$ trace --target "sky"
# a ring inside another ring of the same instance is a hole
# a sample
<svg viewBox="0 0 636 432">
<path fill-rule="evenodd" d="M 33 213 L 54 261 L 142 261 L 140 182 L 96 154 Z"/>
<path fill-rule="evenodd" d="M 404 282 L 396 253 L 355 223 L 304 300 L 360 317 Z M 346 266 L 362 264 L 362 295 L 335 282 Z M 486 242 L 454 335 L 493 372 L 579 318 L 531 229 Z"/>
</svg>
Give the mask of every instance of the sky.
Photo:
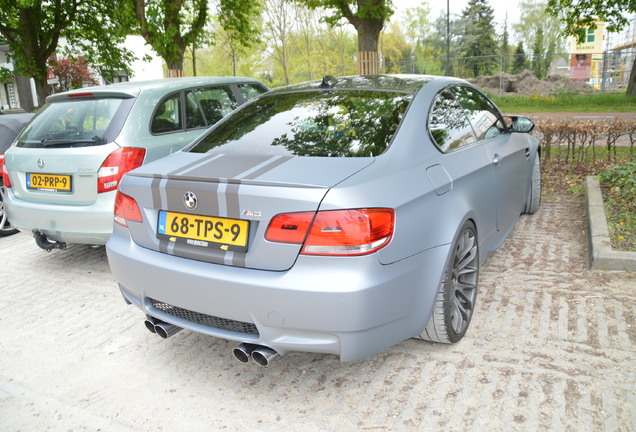
<svg viewBox="0 0 636 432">
<path fill-rule="evenodd" d="M 498 29 L 502 26 L 505 20 L 507 11 L 508 16 L 509 32 L 511 28 L 511 24 L 518 22 L 519 14 L 519 0 L 489 0 L 488 2 L 491 8 L 493 8 L 495 15 L 495 21 Z M 398 14 L 405 9 L 420 6 L 423 2 L 430 8 L 432 17 L 438 17 L 441 11 L 446 12 L 446 0 L 392 0 L 395 6 Z M 450 13 L 460 15 L 468 4 L 468 0 L 450 0 Z"/>
</svg>

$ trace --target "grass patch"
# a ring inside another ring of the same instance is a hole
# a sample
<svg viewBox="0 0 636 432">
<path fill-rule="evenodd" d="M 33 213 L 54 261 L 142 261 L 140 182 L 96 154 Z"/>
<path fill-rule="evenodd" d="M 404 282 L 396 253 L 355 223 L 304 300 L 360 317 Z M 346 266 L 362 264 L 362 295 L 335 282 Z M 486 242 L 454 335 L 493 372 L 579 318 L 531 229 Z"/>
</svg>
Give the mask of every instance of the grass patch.
<svg viewBox="0 0 636 432">
<path fill-rule="evenodd" d="M 629 97 L 622 93 L 597 93 L 595 94 L 563 94 L 556 96 L 539 96 L 509 95 L 498 96 L 496 95 L 490 95 L 491 98 L 502 111 L 508 113 L 549 113 L 572 112 L 636 112 L 636 97 Z"/>
</svg>

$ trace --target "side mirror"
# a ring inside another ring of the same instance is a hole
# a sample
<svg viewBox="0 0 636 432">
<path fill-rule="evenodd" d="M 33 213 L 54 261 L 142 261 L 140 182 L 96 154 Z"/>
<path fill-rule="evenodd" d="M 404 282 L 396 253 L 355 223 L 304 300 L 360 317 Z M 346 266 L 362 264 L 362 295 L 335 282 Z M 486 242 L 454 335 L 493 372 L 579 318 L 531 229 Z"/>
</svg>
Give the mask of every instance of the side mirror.
<svg viewBox="0 0 636 432">
<path fill-rule="evenodd" d="M 526 117 L 520 116 L 506 116 L 505 119 L 511 132 L 525 133 L 529 133 L 533 130 L 535 126 L 534 122 L 530 119 Z"/>
</svg>

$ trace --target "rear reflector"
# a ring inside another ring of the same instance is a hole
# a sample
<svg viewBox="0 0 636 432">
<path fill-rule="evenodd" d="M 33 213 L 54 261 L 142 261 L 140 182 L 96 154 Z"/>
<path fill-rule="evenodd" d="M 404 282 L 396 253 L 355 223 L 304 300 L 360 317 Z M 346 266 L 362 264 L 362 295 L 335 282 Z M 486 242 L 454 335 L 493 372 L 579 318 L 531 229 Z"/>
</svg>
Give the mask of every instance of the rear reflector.
<svg viewBox="0 0 636 432">
<path fill-rule="evenodd" d="M 142 165 L 145 156 L 146 150 L 142 148 L 130 147 L 123 147 L 111 153 L 102 164 L 98 172 L 98 193 L 102 193 L 114 190 L 116 190 L 123 175 L 127 172 Z"/>
<path fill-rule="evenodd" d="M 265 236 L 266 240 L 274 242 L 284 243 L 301 244 L 303 243 L 316 212 L 307 212 L 305 213 L 298 213 L 280 214 L 274 217 L 270 223 Z"/>
<path fill-rule="evenodd" d="M 358 209 L 323 211 L 315 213 L 294 213 L 277 215 L 272 220 L 266 233 L 266 239 L 270 241 L 299 244 L 304 243 L 300 254 L 309 255 L 362 255 L 374 252 L 387 245 L 392 237 L 394 226 L 394 210 L 381 208 Z"/>
<path fill-rule="evenodd" d="M 133 198 L 119 191 L 117 191 L 114 210 L 114 221 L 118 224 L 128 228 L 128 221 L 137 222 L 141 223 L 143 220 L 137 203 Z"/>
</svg>

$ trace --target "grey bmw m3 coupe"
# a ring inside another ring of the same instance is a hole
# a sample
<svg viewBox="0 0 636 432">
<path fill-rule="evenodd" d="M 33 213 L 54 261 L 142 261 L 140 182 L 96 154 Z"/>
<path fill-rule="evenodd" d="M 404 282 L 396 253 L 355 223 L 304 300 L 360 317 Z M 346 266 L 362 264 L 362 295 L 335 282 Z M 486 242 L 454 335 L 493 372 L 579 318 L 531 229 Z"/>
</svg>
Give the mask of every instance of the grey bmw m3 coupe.
<svg viewBox="0 0 636 432">
<path fill-rule="evenodd" d="M 281 88 L 260 96 L 239 108 L 181 151 L 131 171 L 121 181 L 116 198 L 113 235 L 106 245 L 109 263 L 125 300 L 143 310 L 147 329 L 166 338 L 184 329 L 238 342 L 233 352 L 238 360 L 266 366 L 277 356 L 293 351 L 335 354 L 343 361 L 358 360 L 412 337 L 452 344 L 464 338 L 475 309 L 480 265 L 505 239 L 522 213 L 536 213 L 540 204 L 540 142 L 529 134 L 534 123 L 525 117 L 505 117 L 485 95 L 465 81 L 456 78 L 413 75 L 382 75 L 333 78 Z"/>
</svg>

